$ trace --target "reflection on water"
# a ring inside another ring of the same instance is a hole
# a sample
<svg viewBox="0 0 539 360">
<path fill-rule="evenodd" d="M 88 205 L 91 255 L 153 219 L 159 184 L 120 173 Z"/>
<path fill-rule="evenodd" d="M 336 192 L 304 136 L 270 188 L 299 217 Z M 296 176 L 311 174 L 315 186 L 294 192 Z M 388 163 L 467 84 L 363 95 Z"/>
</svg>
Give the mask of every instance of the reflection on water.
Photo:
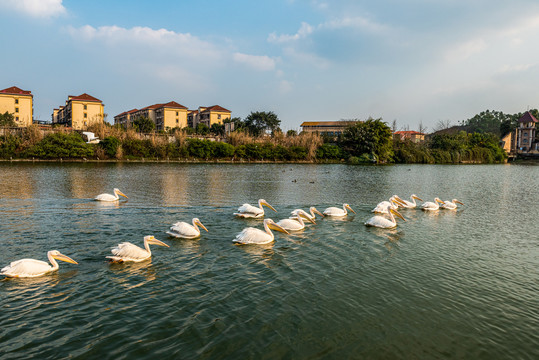
<svg viewBox="0 0 539 360">
<path fill-rule="evenodd" d="M 0 164 L 0 244 L 0 267 L 22 258 L 44 258 L 47 250 L 57 249 L 79 261 L 79 265 L 60 263 L 60 271 L 39 278 L 0 280 L 0 312 L 2 358 L 54 358 L 77 357 L 151 358 L 156 356 L 190 358 L 535 358 L 539 349 L 537 308 L 539 243 L 532 220 L 537 215 L 539 167 L 527 166 L 373 166 L 261 164 L 256 165 L 104 163 Z M 293 209 L 314 206 L 321 209 L 348 202 L 357 213 L 343 218 L 321 217 L 301 231 L 288 235 L 276 232 L 274 243 L 261 246 L 232 244 L 232 239 L 246 227 L 263 228 L 261 219 L 238 219 L 232 215 L 242 203 L 254 203 L 263 197 L 278 210 L 265 214 L 276 221 L 288 217 Z M 467 204 L 454 211 L 425 212 L 417 209 L 401 210 L 407 221 L 390 230 L 365 227 L 374 205 L 396 193 L 407 199 L 412 192 L 424 199 L 457 198 Z M 166 242 L 171 248 L 156 247 L 150 260 L 140 263 L 108 264 L 105 259 L 115 245 L 126 240 L 140 246 L 143 236 L 151 234 Z M 171 238 L 165 233 L 175 221 L 189 221 L 197 216 L 210 231 L 193 240 Z M 110 203 L 92 201 L 95 196 L 117 187 L 127 194 L 130 200 Z"/>
</svg>

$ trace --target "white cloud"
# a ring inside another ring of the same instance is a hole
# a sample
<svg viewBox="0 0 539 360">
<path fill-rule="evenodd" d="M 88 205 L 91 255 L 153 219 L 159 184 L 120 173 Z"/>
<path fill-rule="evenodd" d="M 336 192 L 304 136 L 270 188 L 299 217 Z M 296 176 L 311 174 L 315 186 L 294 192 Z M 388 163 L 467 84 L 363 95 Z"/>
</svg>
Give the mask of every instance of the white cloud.
<svg viewBox="0 0 539 360">
<path fill-rule="evenodd" d="M 233 53 L 233 60 L 239 63 L 245 64 L 257 70 L 264 71 L 270 71 L 275 69 L 276 65 L 276 60 L 266 56 L 261 56 L 251 55 L 240 53 Z"/>
<path fill-rule="evenodd" d="M 377 23 L 368 19 L 364 17 L 358 16 L 353 17 L 345 17 L 331 20 L 325 23 L 320 25 L 320 28 L 331 29 L 345 29 L 354 28 L 362 30 L 373 33 L 380 33 L 389 30 L 389 27 L 383 24 Z"/>
<path fill-rule="evenodd" d="M 66 14 L 66 9 L 62 4 L 62 0 L 4 0 L 0 2 L 0 7 L 8 10 L 12 10 L 28 15 L 32 17 L 41 18 L 48 18 L 56 16 Z"/>
<path fill-rule="evenodd" d="M 313 32 L 314 28 L 307 23 L 302 22 L 301 26 L 297 33 L 293 35 L 288 35 L 286 34 L 277 36 L 276 33 L 271 33 L 268 37 L 268 41 L 272 43 L 283 43 L 287 42 L 294 41 L 305 38 Z"/>
</svg>

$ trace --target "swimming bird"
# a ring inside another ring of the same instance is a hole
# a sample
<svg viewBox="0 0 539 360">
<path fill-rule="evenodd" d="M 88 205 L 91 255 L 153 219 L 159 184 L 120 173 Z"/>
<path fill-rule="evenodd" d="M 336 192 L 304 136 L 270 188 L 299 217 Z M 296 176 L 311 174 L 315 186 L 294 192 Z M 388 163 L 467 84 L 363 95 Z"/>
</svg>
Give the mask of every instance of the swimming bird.
<svg viewBox="0 0 539 360">
<path fill-rule="evenodd" d="M 52 266 L 48 263 L 44 261 L 32 259 L 23 259 L 12 262 L 7 266 L 0 270 L 0 274 L 9 277 L 36 277 L 58 270 L 59 266 L 55 259 L 75 264 L 79 264 L 76 261 L 56 250 L 52 250 L 47 252 L 48 259 Z"/>
<path fill-rule="evenodd" d="M 397 216 L 403 220 L 406 221 L 404 217 L 398 212 L 394 209 L 387 205 L 387 210 L 390 220 L 382 216 L 378 215 L 372 217 L 364 223 L 366 226 L 370 226 L 375 227 L 389 229 L 396 227 L 397 225 L 396 219 L 393 215 Z"/>
<path fill-rule="evenodd" d="M 405 208 L 411 209 L 416 207 L 417 205 L 415 200 L 424 201 L 416 195 L 414 194 L 412 194 L 410 198 L 411 200 L 412 201 L 408 201 L 400 198 L 399 196 L 395 195 L 397 200 L 399 200 L 402 204 L 401 206 Z"/>
<path fill-rule="evenodd" d="M 260 218 L 264 216 L 264 210 L 262 206 L 266 206 L 276 212 L 276 211 L 268 202 L 263 199 L 259 199 L 258 203 L 258 207 L 248 204 L 244 204 L 238 208 L 238 212 L 233 214 L 239 217 L 246 218 Z"/>
<path fill-rule="evenodd" d="M 325 216 L 313 206 L 312 205 L 309 209 L 309 213 L 306 213 L 309 218 L 314 220 L 315 218 L 315 213 L 323 217 Z M 304 211 L 301 209 L 296 209 L 291 212 L 291 218 L 297 216 L 299 211 Z"/>
<path fill-rule="evenodd" d="M 432 211 L 439 210 L 439 204 L 443 203 L 444 202 L 437 197 L 434 200 L 434 202 L 426 202 L 421 205 L 421 209 L 427 211 Z"/>
<path fill-rule="evenodd" d="M 152 236 L 144 236 L 144 249 L 129 242 L 124 242 L 119 244 L 114 249 L 113 247 L 111 251 L 114 256 L 106 256 L 113 262 L 140 262 L 150 258 L 151 257 L 151 253 L 149 245 L 152 244 L 168 247 L 168 245 Z"/>
<path fill-rule="evenodd" d="M 170 231 L 165 232 L 174 237 L 180 238 L 191 239 L 196 238 L 200 236 L 200 230 L 198 226 L 202 227 L 206 232 L 208 232 L 207 228 L 204 226 L 198 218 L 192 218 L 192 225 L 186 222 L 177 222 L 170 227 Z"/>
<path fill-rule="evenodd" d="M 388 214 L 388 209 L 387 211 L 388 206 L 395 210 L 400 206 L 404 206 L 404 203 L 403 203 L 399 200 L 397 195 L 393 195 L 389 200 L 390 201 L 383 201 L 377 204 L 377 206 L 370 212 L 377 213 L 381 213 Z"/>
<path fill-rule="evenodd" d="M 347 209 L 354 213 L 356 212 L 349 206 L 351 205 L 344 203 L 342 209 L 337 207 L 332 207 L 326 208 L 322 213 L 326 216 L 339 217 L 343 217 L 347 215 Z"/>
<path fill-rule="evenodd" d="M 439 206 L 443 209 L 452 210 L 457 210 L 457 204 L 464 205 L 463 203 L 456 199 L 451 200 L 453 201 L 443 201 L 443 203 Z"/>
<path fill-rule="evenodd" d="M 233 241 L 234 243 L 241 244 L 266 244 L 270 243 L 274 241 L 274 235 L 270 229 L 276 230 L 284 233 L 289 234 L 289 232 L 280 226 L 276 224 L 273 220 L 269 219 L 264 219 L 264 230 L 259 229 L 251 227 L 246 228 L 239 233 Z"/>
<path fill-rule="evenodd" d="M 305 224 L 302 218 L 304 218 L 314 224 L 315 224 L 314 217 L 312 219 L 310 215 L 300 208 L 297 216 L 285 219 L 280 220 L 277 224 L 287 231 L 299 231 L 305 229 Z"/>
<path fill-rule="evenodd" d="M 116 188 L 114 188 L 113 193 L 114 191 L 114 195 L 105 193 L 103 194 L 97 195 L 95 198 L 95 200 L 100 201 L 115 201 L 119 200 L 119 195 L 124 197 L 127 198 L 129 198 L 127 196 L 118 189 Z"/>
</svg>

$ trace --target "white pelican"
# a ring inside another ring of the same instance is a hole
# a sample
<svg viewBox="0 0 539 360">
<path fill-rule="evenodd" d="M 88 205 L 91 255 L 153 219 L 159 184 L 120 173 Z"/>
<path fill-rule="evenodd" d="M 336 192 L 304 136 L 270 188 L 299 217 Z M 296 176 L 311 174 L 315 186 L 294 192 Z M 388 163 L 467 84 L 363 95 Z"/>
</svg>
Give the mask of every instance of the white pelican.
<svg viewBox="0 0 539 360">
<path fill-rule="evenodd" d="M 439 204 L 441 204 L 444 202 L 437 197 L 434 200 L 434 202 L 426 202 L 421 205 L 421 209 L 427 211 L 432 211 L 439 210 Z"/>
<path fill-rule="evenodd" d="M 36 277 L 58 270 L 59 266 L 55 259 L 75 264 L 79 264 L 76 261 L 56 250 L 52 250 L 47 253 L 48 259 L 52 266 L 47 262 L 33 259 L 23 259 L 9 263 L 11 264 L 5 267 L 0 270 L 0 274 L 9 277 Z"/>
<path fill-rule="evenodd" d="M 309 212 L 311 213 L 306 213 L 309 219 L 315 220 L 315 214 L 317 214 L 323 217 L 325 216 L 313 206 L 312 205 L 309 209 Z M 302 209 L 296 209 L 291 212 L 291 215 L 294 215 L 290 218 L 297 217 L 298 215 L 299 210 L 303 211 Z"/>
<path fill-rule="evenodd" d="M 410 201 L 409 201 L 402 199 L 398 196 L 396 196 L 396 199 L 400 202 L 402 203 L 401 207 L 412 209 L 412 208 L 416 208 L 417 205 L 415 200 L 424 201 L 416 195 L 414 194 L 412 194 L 410 198 L 412 200 Z"/>
<path fill-rule="evenodd" d="M 332 207 L 326 208 L 323 212 L 324 215 L 327 216 L 339 217 L 343 217 L 347 215 L 347 209 L 354 213 L 356 212 L 349 206 L 351 205 L 344 203 L 342 209 L 337 207 Z"/>
<path fill-rule="evenodd" d="M 116 188 L 114 188 L 114 195 L 105 193 L 96 196 L 95 200 L 100 201 L 115 201 L 119 200 L 119 195 L 124 197 L 127 198 L 129 198 L 127 196 L 118 189 Z"/>
<path fill-rule="evenodd" d="M 370 212 L 376 213 L 380 213 L 387 214 L 388 212 L 388 206 L 395 210 L 400 206 L 404 206 L 404 203 L 399 199 L 397 195 L 393 195 L 389 200 L 390 201 L 383 201 L 377 204 L 377 206 Z"/>
<path fill-rule="evenodd" d="M 253 206 L 249 204 L 244 204 L 238 208 L 238 212 L 233 214 L 239 217 L 246 218 L 260 218 L 264 216 L 264 210 L 262 206 L 266 206 L 276 212 L 276 211 L 268 202 L 263 199 L 259 199 L 258 203 L 258 207 Z"/>
<path fill-rule="evenodd" d="M 306 219 L 315 225 L 314 217 L 311 219 L 310 215 L 300 208 L 297 216 L 290 218 L 280 220 L 277 224 L 287 231 L 299 231 L 304 229 L 305 225 L 302 219 L 302 217 Z"/>
<path fill-rule="evenodd" d="M 239 233 L 233 241 L 234 243 L 243 244 L 266 244 L 270 243 L 274 241 L 274 236 L 270 229 L 276 230 L 284 233 L 289 234 L 289 232 L 280 226 L 276 224 L 273 220 L 269 219 L 264 219 L 264 229 L 266 231 L 251 227 L 246 228 Z"/>
<path fill-rule="evenodd" d="M 151 244 L 159 245 L 169 247 L 168 245 L 152 236 L 144 236 L 144 249 L 141 248 L 133 244 L 128 242 L 124 242 L 119 244 L 111 250 L 114 256 L 106 256 L 113 262 L 125 262 L 129 261 L 136 262 L 140 262 L 150 258 L 151 256 L 151 252 L 149 246 Z"/>
<path fill-rule="evenodd" d="M 452 210 L 457 210 L 457 204 L 464 205 L 463 203 L 456 199 L 451 200 L 453 201 L 443 201 L 443 202 L 440 207 L 443 209 Z"/>
<path fill-rule="evenodd" d="M 178 222 L 172 225 L 172 227 L 166 233 L 174 237 L 180 238 L 191 239 L 196 238 L 200 236 L 200 230 L 198 226 L 202 227 L 206 232 L 208 232 L 207 228 L 202 224 L 198 218 L 192 218 L 192 225 L 186 222 Z"/>
<path fill-rule="evenodd" d="M 397 225 L 396 219 L 393 215 L 397 216 L 403 220 L 406 221 L 402 215 L 398 212 L 389 206 L 388 205 L 387 209 L 390 219 L 388 219 L 382 216 L 378 215 L 372 217 L 364 223 L 367 226 L 371 226 L 380 228 L 389 229 L 396 227 Z"/>
</svg>

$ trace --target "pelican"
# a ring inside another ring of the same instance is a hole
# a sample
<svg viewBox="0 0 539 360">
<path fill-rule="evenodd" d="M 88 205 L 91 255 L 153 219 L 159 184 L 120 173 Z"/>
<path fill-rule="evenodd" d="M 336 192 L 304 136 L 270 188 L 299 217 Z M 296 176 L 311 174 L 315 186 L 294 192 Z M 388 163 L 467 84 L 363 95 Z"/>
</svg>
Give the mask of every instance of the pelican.
<svg viewBox="0 0 539 360">
<path fill-rule="evenodd" d="M 144 249 L 141 248 L 131 243 L 127 242 L 120 243 L 116 247 L 111 250 L 114 256 L 106 256 L 113 262 L 125 262 L 129 261 L 134 262 L 140 262 L 150 258 L 151 257 L 151 253 L 149 245 L 152 244 L 168 247 L 168 245 L 152 236 L 144 236 Z"/>
<path fill-rule="evenodd" d="M 276 212 L 276 211 L 268 202 L 263 199 L 259 199 L 258 203 L 258 207 L 253 206 L 249 204 L 244 204 L 238 208 L 238 212 L 233 214 L 239 217 L 246 218 L 260 218 L 264 216 L 264 210 L 262 206 L 266 206 Z"/>
<path fill-rule="evenodd" d="M 377 204 L 377 205 L 371 212 L 375 213 L 379 213 L 388 214 L 388 209 L 387 211 L 388 206 L 395 210 L 400 206 L 404 206 L 404 203 L 399 199 L 397 195 L 393 195 L 389 200 L 390 201 L 383 201 Z"/>
<path fill-rule="evenodd" d="M 47 253 L 48 259 L 52 266 L 47 262 L 33 259 L 23 259 L 9 263 L 11 264 L 5 267 L 0 270 L 0 274 L 9 277 L 36 277 L 58 270 L 59 266 L 56 260 L 59 260 L 75 264 L 79 264 L 76 261 L 56 250 L 52 250 Z"/>
<path fill-rule="evenodd" d="M 457 204 L 464 205 L 463 203 L 456 199 L 451 200 L 453 201 L 443 201 L 443 202 L 440 207 L 443 209 L 452 210 L 457 210 Z"/>
<path fill-rule="evenodd" d="M 270 219 L 264 219 L 264 229 L 266 231 L 251 227 L 246 228 L 239 233 L 233 241 L 234 243 L 243 244 L 266 244 L 270 243 L 274 241 L 274 236 L 270 229 L 276 230 L 284 233 L 289 234 L 289 232 L 280 226 Z"/>
<path fill-rule="evenodd" d="M 290 218 L 280 220 L 277 224 L 287 231 L 299 231 L 304 229 L 305 225 L 302 219 L 302 217 L 306 219 L 315 225 L 314 216 L 311 219 L 310 215 L 300 208 L 297 216 Z"/>
<path fill-rule="evenodd" d="M 421 209 L 427 211 L 432 211 L 439 210 L 439 204 L 444 204 L 442 203 L 444 202 L 437 197 L 434 200 L 434 202 L 426 202 L 421 205 Z"/>
<path fill-rule="evenodd" d="M 311 213 L 306 213 L 308 217 L 309 218 L 313 220 L 315 219 L 315 214 L 317 214 L 323 217 L 325 216 L 313 206 L 312 205 L 309 209 L 309 212 Z M 291 212 L 291 215 L 294 215 L 290 218 L 297 217 L 298 215 L 299 210 L 303 211 L 302 209 L 296 209 Z M 306 217 L 305 217 L 306 219 L 308 218 Z"/>
<path fill-rule="evenodd" d="M 103 194 L 97 195 L 95 198 L 96 201 L 118 201 L 119 199 L 119 195 L 124 197 L 127 198 L 129 198 L 127 196 L 118 189 L 116 188 L 114 188 L 113 193 L 114 191 L 114 195 L 105 193 Z"/>
<path fill-rule="evenodd" d="M 200 230 L 198 226 L 202 227 L 206 232 L 208 232 L 207 228 L 202 224 L 198 218 L 192 218 L 192 225 L 186 222 L 176 222 L 166 233 L 174 237 L 180 238 L 191 239 L 196 238 L 200 236 Z"/>
<path fill-rule="evenodd" d="M 388 219 L 382 216 L 378 215 L 372 217 L 364 223 L 366 226 L 370 226 L 387 229 L 395 228 L 397 225 L 396 218 L 392 215 L 395 215 L 405 221 L 406 221 L 402 215 L 390 206 L 387 206 L 387 211 L 389 215 L 390 219 Z"/>
<path fill-rule="evenodd" d="M 350 207 L 350 205 L 345 203 L 344 205 L 343 203 L 343 208 L 332 207 L 326 208 L 323 212 L 324 215 L 327 216 L 339 217 L 343 217 L 347 215 L 347 209 L 354 213 L 356 212 Z"/>
<path fill-rule="evenodd" d="M 401 206 L 405 208 L 410 208 L 408 209 L 416 208 L 417 205 L 415 200 L 424 201 L 416 195 L 414 194 L 412 194 L 410 198 L 412 200 L 410 201 L 409 201 L 402 199 L 398 196 L 396 196 L 396 199 L 403 204 Z"/>
</svg>

